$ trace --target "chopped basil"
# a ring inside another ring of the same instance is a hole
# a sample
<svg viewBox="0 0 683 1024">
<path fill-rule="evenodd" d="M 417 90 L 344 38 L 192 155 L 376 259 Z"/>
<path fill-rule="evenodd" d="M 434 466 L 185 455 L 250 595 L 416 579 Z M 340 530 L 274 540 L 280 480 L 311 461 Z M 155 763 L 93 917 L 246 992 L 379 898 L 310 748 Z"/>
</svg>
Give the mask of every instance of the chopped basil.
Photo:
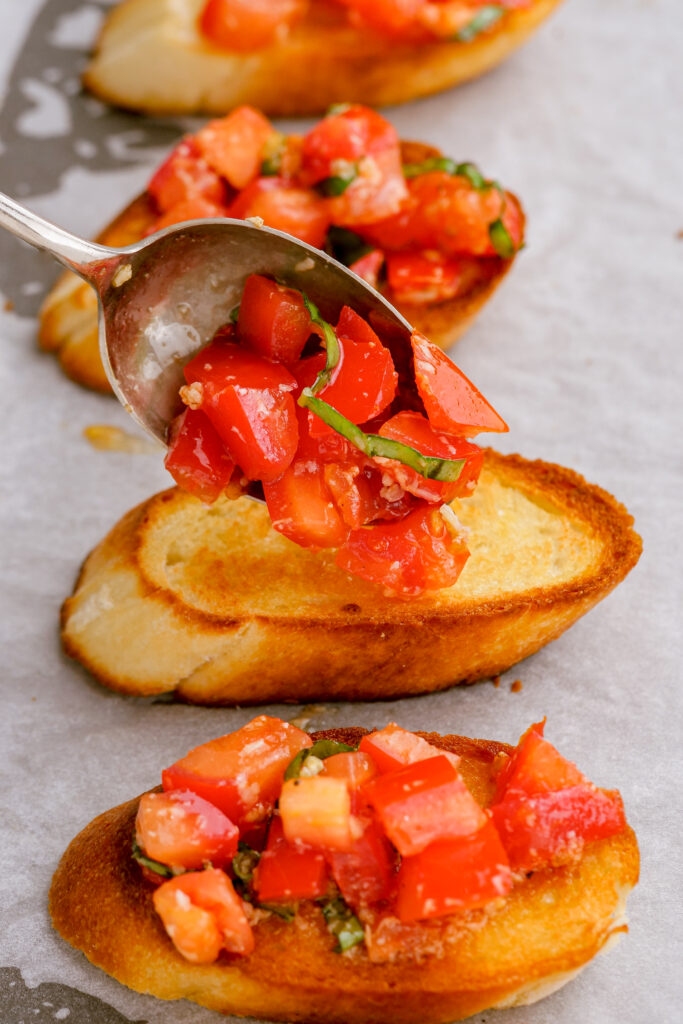
<svg viewBox="0 0 683 1024">
<path fill-rule="evenodd" d="M 239 304 L 230 311 L 229 318 L 230 323 L 235 324 L 237 323 L 239 316 L 240 308 Z"/>
<path fill-rule="evenodd" d="M 493 184 L 485 179 L 476 165 L 471 162 L 465 162 L 456 167 L 455 174 L 466 178 L 477 191 L 484 191 L 493 186 Z"/>
<path fill-rule="evenodd" d="M 351 164 L 348 169 L 337 175 L 326 178 L 319 182 L 316 186 L 317 190 L 325 197 L 334 197 L 342 195 L 351 184 L 358 176 L 358 170 L 357 165 Z"/>
<path fill-rule="evenodd" d="M 316 305 L 302 292 L 303 301 L 312 321 L 322 328 L 325 340 L 326 354 L 326 366 L 318 375 L 310 390 L 312 394 L 316 394 L 329 382 L 332 371 L 338 364 L 341 354 L 338 339 L 334 328 L 322 318 Z"/>
<path fill-rule="evenodd" d="M 463 43 L 469 43 L 479 34 L 497 23 L 505 13 L 505 8 L 496 4 L 483 6 L 472 19 L 455 34 L 454 40 Z"/>
<path fill-rule="evenodd" d="M 264 145 L 262 162 L 260 172 L 262 176 L 277 176 L 281 173 L 282 158 L 286 148 L 287 138 L 284 134 L 275 131 Z"/>
<path fill-rule="evenodd" d="M 417 164 L 403 164 L 403 174 L 407 178 L 412 178 L 427 173 L 438 171 L 442 171 L 452 175 L 457 173 L 456 168 L 457 166 L 454 160 L 444 157 L 433 157 Z"/>
<path fill-rule="evenodd" d="M 500 218 L 489 225 L 489 236 L 498 255 L 504 259 L 511 259 L 515 254 L 515 246 L 509 233 Z"/>
<path fill-rule="evenodd" d="M 423 455 L 415 449 L 393 439 L 365 433 L 356 425 L 327 403 L 313 395 L 313 388 L 304 388 L 298 400 L 298 404 L 308 408 L 365 454 L 369 457 L 380 457 L 394 460 L 408 466 L 426 478 L 451 482 L 458 479 L 465 463 L 464 459 L 452 460 Z"/>
<path fill-rule="evenodd" d="M 171 878 L 180 873 L 184 873 L 184 869 L 174 870 L 170 867 L 148 857 L 143 852 L 134 835 L 132 843 L 132 856 L 139 864 L 147 868 L 153 872 L 165 878 Z"/>
<path fill-rule="evenodd" d="M 322 760 L 335 754 L 345 752 L 350 752 L 357 749 L 344 743 L 340 743 L 330 740 L 319 740 L 310 747 L 302 749 L 290 763 L 285 772 L 284 776 L 285 780 L 298 778 L 304 765 L 308 758 L 312 756 Z"/>
<path fill-rule="evenodd" d="M 347 229 L 332 225 L 328 231 L 326 247 L 338 261 L 348 266 L 372 251 L 373 246 L 369 245 L 356 233 Z"/>
<path fill-rule="evenodd" d="M 321 909 L 329 931 L 336 937 L 338 943 L 334 951 L 341 953 L 364 941 L 364 930 L 359 920 L 352 912 L 343 899 L 339 898 L 322 904 Z"/>
<path fill-rule="evenodd" d="M 241 882 L 250 886 L 253 880 L 254 871 L 260 859 L 260 854 L 241 840 L 238 845 L 238 851 L 232 859 L 232 869 L 237 879 Z"/>
<path fill-rule="evenodd" d="M 270 904 L 257 904 L 261 909 L 269 911 L 287 922 L 291 922 L 295 918 L 297 911 L 297 907 L 286 905 L 278 905 L 268 903 Z"/>
</svg>

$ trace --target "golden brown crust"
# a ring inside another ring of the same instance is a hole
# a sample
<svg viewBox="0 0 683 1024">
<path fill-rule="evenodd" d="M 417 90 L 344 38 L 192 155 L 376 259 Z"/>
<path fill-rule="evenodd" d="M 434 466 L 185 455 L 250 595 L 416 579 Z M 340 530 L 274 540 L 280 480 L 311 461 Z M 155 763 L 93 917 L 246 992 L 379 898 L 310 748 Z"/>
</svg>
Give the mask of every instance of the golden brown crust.
<svg viewBox="0 0 683 1024">
<path fill-rule="evenodd" d="M 441 956 L 430 956 L 411 969 L 403 962 L 372 964 L 362 946 L 341 957 L 332 951 L 334 943 L 315 904 L 303 903 L 293 924 L 271 916 L 256 927 L 256 950 L 246 960 L 226 957 L 209 966 L 190 965 L 175 951 L 152 907 L 151 892 L 129 852 L 138 799 L 101 814 L 72 841 L 56 870 L 50 893 L 50 911 L 55 929 L 93 963 L 133 989 L 165 999 L 187 998 L 218 1011 L 268 1019 L 330 1024 L 435 1024 L 461 1019 L 491 1006 L 529 1003 L 568 980 L 625 927 L 621 920 L 624 898 L 638 879 L 638 847 L 632 831 L 588 845 L 579 864 L 541 871 L 518 883 L 501 905 L 463 915 L 461 925 L 448 930 Z M 490 764 L 495 752 L 507 745 L 422 733 L 433 743 L 462 755 L 462 771 L 476 798 L 484 805 L 491 800 Z M 364 731 L 344 728 L 323 734 L 353 742 Z"/>
<path fill-rule="evenodd" d="M 44 300 L 39 316 L 39 344 L 44 350 L 56 352 L 66 376 L 85 386 L 101 392 L 112 392 L 100 359 L 97 317 L 97 299 L 93 289 L 74 273 L 64 272 Z M 411 324 L 437 344 L 447 347 L 457 340 L 467 328 L 507 274 L 514 261 L 514 256 L 512 260 L 488 259 L 464 295 L 431 306 L 397 303 L 389 289 L 385 292 L 387 299 L 395 305 Z M 121 248 L 140 240 L 158 218 L 149 195 L 146 191 L 132 201 L 95 239 L 103 244 Z M 440 156 L 440 149 L 411 141 L 402 143 L 403 160 L 407 163 L 419 163 L 432 156 Z"/>
<path fill-rule="evenodd" d="M 334 566 L 334 552 L 302 549 L 271 529 L 266 508 L 245 498 L 206 506 L 176 488 L 156 495 L 127 514 L 86 560 L 74 592 L 62 608 L 62 637 L 65 651 L 85 665 L 102 684 L 120 692 L 142 695 L 174 690 L 178 698 L 195 703 L 222 704 L 323 699 L 381 699 L 433 691 L 498 674 L 558 636 L 613 589 L 637 562 L 642 546 L 629 514 L 613 497 L 563 467 L 487 452 L 483 474 L 473 497 L 452 504 L 469 535 L 470 558 L 456 586 L 404 602 L 384 595 L 382 589 L 346 574 Z"/>
<path fill-rule="evenodd" d="M 495 27 L 466 44 L 445 41 L 417 45 L 402 44 L 387 36 L 350 27 L 341 8 L 315 1 L 306 19 L 294 28 L 286 38 L 261 51 L 246 55 L 232 54 L 211 45 L 196 29 L 196 20 L 205 0 L 126 0 L 113 10 L 104 26 L 94 54 L 84 76 L 84 85 L 106 102 L 154 114 L 183 113 L 223 114 L 241 103 L 250 103 L 272 116 L 300 116 L 322 113 L 334 102 L 359 102 L 376 107 L 406 102 L 453 86 L 485 73 L 506 59 L 558 7 L 560 0 L 536 0 L 528 9 L 509 12 Z"/>
</svg>

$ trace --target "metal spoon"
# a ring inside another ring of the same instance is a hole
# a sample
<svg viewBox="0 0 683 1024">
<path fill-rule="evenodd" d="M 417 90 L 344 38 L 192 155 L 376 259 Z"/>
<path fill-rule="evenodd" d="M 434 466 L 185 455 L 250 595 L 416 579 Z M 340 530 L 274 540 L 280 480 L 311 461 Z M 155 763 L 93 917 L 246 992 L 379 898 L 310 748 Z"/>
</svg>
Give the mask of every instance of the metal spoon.
<svg viewBox="0 0 683 1024">
<path fill-rule="evenodd" d="M 182 407 L 178 395 L 184 365 L 227 321 L 240 300 L 246 277 L 253 273 L 264 274 L 305 292 L 326 319 L 335 322 L 342 305 L 349 305 L 370 322 L 391 350 L 398 373 L 407 379 L 411 362 L 410 325 L 387 301 L 359 277 L 325 253 L 276 230 L 245 221 L 225 218 L 198 220 L 172 226 L 124 249 L 115 249 L 81 239 L 46 221 L 0 192 L 0 226 L 37 248 L 46 251 L 94 287 L 99 296 L 99 345 L 105 371 L 116 396 L 141 427 L 166 444 L 169 423 Z"/>
</svg>

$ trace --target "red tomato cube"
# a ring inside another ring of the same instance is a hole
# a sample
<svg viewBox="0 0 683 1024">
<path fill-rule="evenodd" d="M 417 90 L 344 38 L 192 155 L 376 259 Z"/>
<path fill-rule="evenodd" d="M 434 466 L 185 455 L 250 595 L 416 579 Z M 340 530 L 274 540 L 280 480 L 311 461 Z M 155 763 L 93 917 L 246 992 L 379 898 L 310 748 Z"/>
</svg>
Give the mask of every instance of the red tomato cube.
<svg viewBox="0 0 683 1024">
<path fill-rule="evenodd" d="M 471 494 L 479 477 L 483 463 L 483 451 L 477 446 L 462 438 L 437 433 L 426 418 L 417 412 L 403 411 L 388 419 L 379 429 L 380 436 L 390 438 L 412 447 L 424 455 L 454 460 L 465 460 L 459 477 L 454 481 L 439 481 L 426 478 L 413 469 L 393 459 L 375 458 L 375 462 L 406 491 L 429 502 L 449 502 L 457 497 Z"/>
<path fill-rule="evenodd" d="M 404 922 L 442 916 L 483 905 L 506 895 L 512 887 L 511 873 L 506 854 L 495 828 L 489 820 L 480 829 L 467 835 L 435 842 L 415 856 L 404 858 L 399 869 L 396 914 Z"/>
<path fill-rule="evenodd" d="M 203 798 L 188 790 L 173 790 L 168 792 L 146 794 L 141 798 L 136 819 L 136 836 L 138 844 L 148 857 L 172 867 L 198 869 L 208 862 L 217 867 L 222 867 L 231 860 L 237 851 L 239 832 L 237 828 L 223 812 Z"/>
<path fill-rule="evenodd" d="M 402 856 L 409 857 L 419 853 L 434 841 L 467 835 L 480 829 L 486 822 L 486 816 L 463 782 L 457 770 L 445 756 L 441 755 L 409 765 L 395 772 L 384 774 L 367 784 L 364 793 L 376 812 L 387 834 Z"/>
<path fill-rule="evenodd" d="M 285 781 L 279 800 L 279 809 L 285 836 L 289 842 L 299 842 L 312 847 L 333 850 L 349 850 L 354 840 L 354 822 L 352 818 L 349 790 L 343 780 L 327 776 L 318 775 L 313 777 L 302 777 Z"/>
<path fill-rule="evenodd" d="M 259 175 L 264 146 L 274 132 L 274 128 L 268 119 L 255 108 L 243 106 L 234 110 L 225 117 L 211 121 L 195 135 L 196 144 L 210 166 L 236 189 L 242 189 Z"/>
<path fill-rule="evenodd" d="M 346 852 L 330 852 L 327 856 L 333 877 L 345 901 L 354 908 L 389 899 L 393 891 L 396 869 L 396 855 L 385 836 L 379 823 L 373 817 L 364 817 L 362 821 L 363 831 Z"/>
<path fill-rule="evenodd" d="M 374 288 L 378 287 L 379 276 L 385 261 L 384 253 L 378 249 L 372 250 L 349 265 L 350 269 Z"/>
<path fill-rule="evenodd" d="M 237 331 L 241 342 L 254 351 L 271 360 L 289 365 L 297 362 L 312 330 L 310 315 L 306 309 L 300 292 L 280 285 L 261 275 L 253 274 L 246 281 L 240 306 Z"/>
<path fill-rule="evenodd" d="M 168 452 L 164 460 L 164 465 L 178 485 L 204 502 L 210 504 L 218 498 L 230 481 L 234 468 L 234 463 L 228 455 L 222 441 L 206 415 L 200 410 L 187 409 L 173 422 Z"/>
<path fill-rule="evenodd" d="M 332 221 L 327 202 L 311 190 L 293 184 L 286 179 L 277 177 L 263 177 L 254 181 L 238 195 L 228 210 L 228 216 L 240 219 L 260 217 L 267 226 L 287 233 L 317 248 L 322 248 Z"/>
<path fill-rule="evenodd" d="M 340 568 L 371 582 L 383 585 L 390 593 L 404 597 L 418 596 L 426 590 L 443 588 L 456 582 L 470 554 L 463 539 L 452 535 L 438 509 L 427 506 L 415 510 L 400 521 L 376 524 L 369 528 L 353 530 L 338 552 L 335 561 Z"/>
<path fill-rule="evenodd" d="M 386 727 L 363 737 L 360 743 L 359 750 L 370 755 L 380 773 L 392 772 L 414 763 L 439 756 L 445 756 L 457 770 L 461 758 L 451 752 L 440 749 L 414 733 L 403 729 L 394 723 L 389 723 Z"/>
<path fill-rule="evenodd" d="M 280 476 L 292 461 L 298 442 L 296 407 L 291 393 L 296 387 L 296 381 L 285 368 L 234 344 L 216 339 L 187 364 L 184 371 L 188 384 L 200 383 L 202 395 L 201 407 L 211 421 L 230 455 L 250 480 L 271 481 Z"/>
<path fill-rule="evenodd" d="M 361 788 L 379 773 L 372 757 L 367 753 L 360 751 L 350 751 L 333 755 L 325 759 L 322 775 L 340 779 L 344 781 L 350 793 L 352 814 L 357 812 L 368 805 Z"/>
<path fill-rule="evenodd" d="M 148 185 L 147 190 L 154 199 L 160 212 L 164 213 L 176 205 L 187 200 L 202 199 L 219 206 L 224 206 L 227 197 L 225 184 L 220 177 L 206 162 L 199 147 L 193 138 L 187 137 L 180 142 L 154 174 Z"/>
<path fill-rule="evenodd" d="M 187 873 L 165 882 L 154 892 L 153 899 L 155 909 L 161 918 L 167 932 L 178 952 L 192 963 L 205 964 L 214 962 L 223 948 L 232 953 L 248 956 L 254 950 L 254 938 L 240 899 L 227 875 L 219 869 L 205 869 L 204 871 Z"/>
<path fill-rule="evenodd" d="M 169 207 L 154 223 L 147 233 L 149 235 L 170 226 L 188 221 L 224 217 L 228 215 L 226 207 L 199 196 L 182 200 Z"/>
<path fill-rule="evenodd" d="M 296 459 L 276 481 L 263 483 L 264 494 L 273 528 L 301 546 L 319 549 L 340 546 L 348 536 L 349 530 L 334 502 L 330 491 L 325 481 L 323 464 L 311 459 Z"/>
<path fill-rule="evenodd" d="M 497 789 L 496 800 L 500 800 L 509 792 L 531 795 L 589 784 L 586 778 L 572 762 L 562 756 L 543 736 L 545 724 L 545 718 L 542 722 L 534 724 L 524 733 L 511 757 L 502 765 L 497 776 Z"/>
<path fill-rule="evenodd" d="M 317 396 L 333 407 L 354 423 L 363 424 L 376 417 L 392 402 L 397 390 L 398 378 L 390 352 L 380 341 L 358 342 L 346 337 L 339 337 L 340 358 L 327 385 L 318 392 Z M 311 437 L 324 437 L 333 429 L 311 412 L 309 421 Z"/>
<path fill-rule="evenodd" d="M 392 293 L 392 298 L 397 302 L 420 304 L 430 304 L 447 301 L 457 295 L 468 278 L 464 273 L 463 260 L 457 257 L 444 257 L 436 251 L 425 252 L 409 252 L 387 253 L 386 259 L 387 273 L 387 284 Z"/>
<path fill-rule="evenodd" d="M 200 31 L 217 46 L 234 53 L 249 53 L 266 47 L 277 39 L 283 28 L 305 13 L 308 0 L 207 0 L 199 19 Z"/>
<path fill-rule="evenodd" d="M 468 437 L 484 432 L 505 432 L 510 429 L 476 387 L 445 354 L 416 330 L 411 339 L 414 356 L 415 374 L 418 390 L 424 404 L 431 427 L 436 431 Z"/>
<path fill-rule="evenodd" d="M 332 113 L 317 123 L 304 138 L 302 157 L 302 179 L 309 184 L 315 184 L 325 179 L 336 176 L 339 161 L 353 163 L 368 155 L 373 155 L 398 148 L 400 144 L 398 135 L 393 125 L 373 109 L 356 104 L 348 107 L 340 113 Z"/>
<path fill-rule="evenodd" d="M 325 857 L 321 852 L 288 842 L 284 834 L 281 818 L 274 816 L 271 822 L 266 849 L 261 858 L 255 875 L 255 887 L 260 903 L 281 902 L 289 902 L 304 899 L 315 899 L 325 894 L 328 882 L 328 875 Z"/>
<path fill-rule="evenodd" d="M 217 806 L 240 828 L 245 824 L 251 825 L 265 820 L 275 805 L 286 768 L 299 751 L 312 745 L 312 741 L 306 733 L 284 721 L 262 714 L 234 732 L 194 748 L 188 754 L 162 773 L 163 790 L 188 789 Z"/>
</svg>

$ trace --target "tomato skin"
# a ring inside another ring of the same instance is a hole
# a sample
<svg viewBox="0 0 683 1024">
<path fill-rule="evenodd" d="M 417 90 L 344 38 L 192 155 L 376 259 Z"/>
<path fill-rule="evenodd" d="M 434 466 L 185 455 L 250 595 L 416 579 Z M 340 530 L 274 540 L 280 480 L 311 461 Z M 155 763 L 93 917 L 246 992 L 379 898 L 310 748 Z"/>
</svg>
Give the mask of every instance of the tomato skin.
<svg viewBox="0 0 683 1024">
<path fill-rule="evenodd" d="M 363 831 L 347 852 L 330 852 L 327 856 L 333 878 L 339 888 L 344 899 L 351 907 L 356 908 L 388 899 L 393 893 L 395 878 L 396 856 L 377 821 L 371 817 L 364 817 L 362 821 Z"/>
<path fill-rule="evenodd" d="M 460 837 L 434 842 L 416 856 L 404 858 L 399 869 L 396 913 L 400 920 L 406 922 L 448 915 L 458 911 L 484 905 L 507 894 L 512 886 L 512 877 L 506 854 L 495 827 L 489 820 L 477 831 Z"/>
<path fill-rule="evenodd" d="M 136 835 L 138 844 L 147 856 L 168 866 L 199 869 L 208 861 L 217 867 L 222 867 L 230 861 L 237 851 L 239 830 L 219 809 L 189 790 L 173 790 L 161 793 L 147 793 L 141 798 L 136 819 Z"/>
<path fill-rule="evenodd" d="M 299 751 L 313 745 L 309 735 L 288 723 L 272 717 L 260 715 L 236 731 L 197 747 L 162 773 L 163 790 L 188 789 L 219 807 L 241 830 L 245 824 L 253 825 L 266 819 L 275 805 L 286 767 Z"/>
<path fill-rule="evenodd" d="M 271 821 L 266 849 L 262 856 L 256 871 L 255 880 L 255 887 L 260 903 L 289 902 L 302 899 L 315 899 L 323 895 L 327 888 L 328 873 L 325 858 L 321 852 L 288 842 L 285 837 L 282 822 L 279 816 L 275 816 Z"/>
<path fill-rule="evenodd" d="M 245 53 L 256 51 L 275 42 L 283 25 L 288 26 L 305 14 L 309 0 L 208 0 L 199 16 L 199 27 L 202 34 L 218 47 L 234 52 Z"/>
<path fill-rule="evenodd" d="M 223 443 L 206 415 L 199 410 L 186 409 L 172 424 L 168 451 L 163 463 L 178 485 L 204 502 L 210 504 L 215 502 L 230 481 L 235 466 L 225 451 Z"/>
<path fill-rule="evenodd" d="M 202 408 L 221 438 L 228 453 L 248 479 L 269 482 L 282 475 L 293 459 L 298 441 L 298 431 L 295 402 L 290 392 L 296 388 L 296 381 L 282 365 L 272 362 L 235 344 L 218 339 L 205 348 L 186 365 L 184 372 L 188 384 L 199 383 L 203 388 Z"/>
<path fill-rule="evenodd" d="M 352 795 L 378 774 L 378 769 L 372 757 L 367 753 L 360 751 L 349 751 L 335 754 L 325 759 L 322 775 L 343 780 Z"/>
<path fill-rule="evenodd" d="M 456 770 L 461 760 L 457 755 L 434 746 L 422 737 L 403 729 L 394 723 L 390 723 L 381 730 L 373 732 L 363 737 L 359 746 L 360 751 L 369 754 L 380 773 L 384 774 L 436 756 L 445 756 Z"/>
<path fill-rule="evenodd" d="M 302 777 L 285 781 L 279 799 L 279 809 L 285 836 L 289 843 L 298 842 L 311 847 L 332 850 L 349 850 L 354 839 L 349 790 L 344 780 L 319 774 L 313 777 Z"/>
<path fill-rule="evenodd" d="M 388 836 L 403 857 L 414 856 L 438 840 L 468 835 L 480 829 L 486 822 L 486 816 L 461 779 L 458 771 L 446 757 L 439 755 L 410 765 L 397 771 L 384 774 L 366 785 L 363 792 L 372 805 Z"/>
<path fill-rule="evenodd" d="M 183 223 L 187 221 L 224 217 L 228 216 L 226 207 L 199 196 L 189 198 L 176 203 L 163 213 L 154 223 L 147 232 L 148 235 L 179 223 Z"/>
<path fill-rule="evenodd" d="M 386 253 L 387 283 L 395 301 L 417 304 L 429 304 L 446 301 L 456 296 L 460 291 L 464 281 L 463 260 L 457 257 L 445 257 L 436 251 Z"/>
<path fill-rule="evenodd" d="M 267 226 L 290 234 L 316 248 L 322 248 L 332 220 L 326 201 L 307 188 L 299 186 L 284 178 L 276 177 L 259 177 L 242 191 L 228 208 L 228 216 L 240 219 L 252 217 L 261 217 Z"/>
<path fill-rule="evenodd" d="M 335 505 L 330 491 L 326 484 L 323 465 L 311 458 L 300 459 L 296 458 L 277 480 L 263 483 L 264 494 L 273 528 L 301 546 L 316 548 L 338 547 L 348 536 L 349 530 Z"/>
<path fill-rule="evenodd" d="M 349 269 L 355 273 L 369 284 L 372 288 L 377 288 L 380 273 L 385 262 L 385 257 L 383 252 L 379 249 L 373 249 L 365 255 L 360 258 L 349 265 Z"/>
<path fill-rule="evenodd" d="M 340 568 L 369 581 L 382 585 L 393 594 L 405 598 L 417 596 L 425 591 L 454 585 L 470 555 L 464 541 L 451 535 L 437 509 L 427 506 L 415 510 L 400 521 L 376 524 L 370 529 L 352 530 L 346 542 L 339 549 L 335 561 Z"/>
<path fill-rule="evenodd" d="M 274 132 L 271 122 L 255 108 L 243 105 L 224 117 L 210 121 L 195 136 L 195 143 L 212 169 L 225 178 L 235 189 L 243 189 L 259 174 L 264 146 Z"/>
<path fill-rule="evenodd" d="M 501 800 L 507 793 L 534 795 L 541 793 L 590 784 L 586 778 L 572 762 L 562 756 L 543 736 L 545 719 L 541 722 L 533 724 L 523 735 L 511 757 L 506 761 L 497 775 L 497 788 L 495 801 Z"/>
<path fill-rule="evenodd" d="M 339 337 L 340 359 L 333 371 L 329 383 L 318 392 L 317 396 L 335 408 L 347 418 L 357 424 L 365 423 L 378 415 L 392 402 L 397 390 L 398 378 L 390 352 L 379 340 L 363 343 L 344 337 Z M 312 413 L 309 418 L 311 437 L 326 437 L 333 429 Z M 320 356 L 311 358 L 311 366 L 324 366 L 324 360 L 313 365 L 312 359 L 320 360 Z"/>
<path fill-rule="evenodd" d="M 242 343 L 266 358 L 289 365 L 294 364 L 300 359 L 301 353 L 311 333 L 311 320 L 300 292 L 280 285 L 258 274 L 252 274 L 246 281 L 239 310 L 238 334 Z"/>
<path fill-rule="evenodd" d="M 227 198 L 225 185 L 218 174 L 209 166 L 195 140 L 191 137 L 186 137 L 176 146 L 154 174 L 147 187 L 160 212 L 164 213 L 180 202 L 200 198 L 219 206 L 224 206 Z"/>
<path fill-rule="evenodd" d="M 428 479 L 409 467 L 395 460 L 380 458 L 374 459 L 403 489 L 419 498 L 432 502 L 449 502 L 459 496 L 466 496 L 474 490 L 483 464 L 483 451 L 475 445 L 461 438 L 437 434 L 431 427 L 427 419 L 417 412 L 403 411 L 386 421 L 379 430 L 380 436 L 394 439 L 418 450 L 423 454 L 456 460 L 464 459 L 465 463 L 457 480 L 451 482 Z"/>
<path fill-rule="evenodd" d="M 626 825 L 622 799 L 618 791 L 603 791 L 590 785 L 579 785 L 556 791 L 542 792 L 532 796 L 519 792 L 511 792 L 490 810 L 513 869 L 527 871 L 553 864 L 560 864 L 577 859 L 581 855 L 585 842 L 609 837 L 623 831 Z"/>
<path fill-rule="evenodd" d="M 416 330 L 411 339 L 414 357 L 415 375 L 418 390 L 424 404 L 431 427 L 436 431 L 470 437 L 482 432 L 508 432 L 508 426 L 474 385 L 445 354 Z"/>
<path fill-rule="evenodd" d="M 254 950 L 254 937 L 240 900 L 228 876 L 221 870 L 212 868 L 179 876 L 163 883 L 153 894 L 154 906 L 178 952 L 192 963 L 205 964 L 214 962 L 222 949 L 240 955 L 248 956 Z"/>
</svg>

